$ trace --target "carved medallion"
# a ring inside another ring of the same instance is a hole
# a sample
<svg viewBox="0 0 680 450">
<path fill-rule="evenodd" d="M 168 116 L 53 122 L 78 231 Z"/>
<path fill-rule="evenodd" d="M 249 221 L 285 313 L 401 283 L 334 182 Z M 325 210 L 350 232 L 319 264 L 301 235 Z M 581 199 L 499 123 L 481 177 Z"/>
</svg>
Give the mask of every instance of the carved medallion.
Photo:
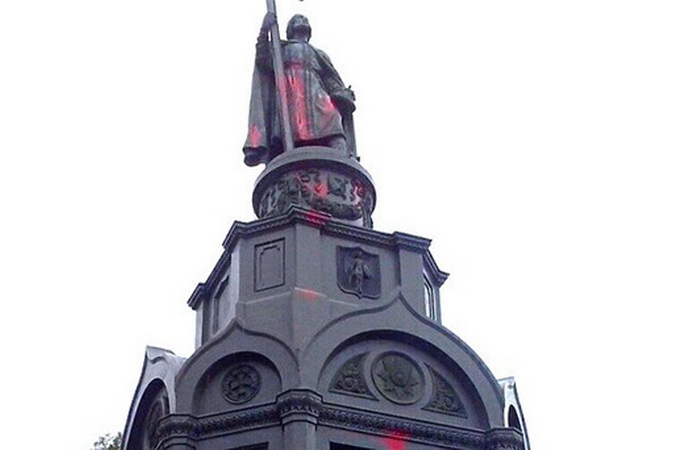
<svg viewBox="0 0 680 450">
<path fill-rule="evenodd" d="M 467 418 L 467 413 L 459 397 L 448 381 L 441 375 L 433 369 L 428 367 L 434 382 L 432 397 L 424 409 L 436 412 Z"/>
<path fill-rule="evenodd" d="M 373 399 L 376 399 L 369 390 L 363 374 L 364 366 L 364 361 L 367 354 L 365 353 L 354 357 L 347 361 L 335 375 L 331 383 L 330 391 L 343 394 L 356 396 Z"/>
<path fill-rule="evenodd" d="M 398 353 L 390 352 L 382 355 L 373 363 L 372 370 L 372 377 L 375 384 L 381 394 L 394 403 L 403 404 L 411 404 L 416 402 L 422 398 L 424 387 L 424 377 L 422 371 L 414 361 L 406 355 Z"/>
<path fill-rule="evenodd" d="M 353 294 L 360 298 L 364 297 L 369 298 L 379 298 L 381 294 L 381 280 L 379 256 L 364 251 L 358 247 L 337 247 L 337 279 L 339 288 L 344 292 Z"/>
<path fill-rule="evenodd" d="M 259 391 L 261 385 L 260 376 L 257 370 L 249 364 L 238 364 L 228 369 L 222 381 L 222 394 L 227 401 L 233 404 L 243 404 L 253 399 Z"/>
</svg>

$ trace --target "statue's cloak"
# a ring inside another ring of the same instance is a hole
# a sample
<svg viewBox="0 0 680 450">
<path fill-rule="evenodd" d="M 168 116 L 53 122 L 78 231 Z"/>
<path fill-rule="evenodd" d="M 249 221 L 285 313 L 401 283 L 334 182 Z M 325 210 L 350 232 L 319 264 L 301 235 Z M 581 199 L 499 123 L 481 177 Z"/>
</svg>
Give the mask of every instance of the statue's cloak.
<svg viewBox="0 0 680 450">
<path fill-rule="evenodd" d="M 285 81 L 293 141 L 295 146 L 318 144 L 327 138 L 344 135 L 342 116 L 332 97 L 346 90 L 340 77 L 326 54 L 304 41 L 282 41 L 282 49 Z M 244 148 L 247 164 L 252 165 L 268 162 L 283 151 L 283 133 L 281 125 L 279 98 L 276 90 L 270 45 L 267 41 L 258 43 L 256 60 L 252 84 L 248 134 Z"/>
</svg>

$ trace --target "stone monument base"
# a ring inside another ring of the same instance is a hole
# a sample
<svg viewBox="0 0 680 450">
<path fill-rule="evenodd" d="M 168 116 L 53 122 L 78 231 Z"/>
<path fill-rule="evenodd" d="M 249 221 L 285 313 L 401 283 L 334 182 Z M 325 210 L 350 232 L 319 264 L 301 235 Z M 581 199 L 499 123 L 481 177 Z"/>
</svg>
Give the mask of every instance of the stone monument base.
<svg viewBox="0 0 680 450">
<path fill-rule="evenodd" d="M 257 180 L 252 199 L 255 212 L 259 219 L 267 218 L 285 213 L 292 205 L 329 214 L 334 218 L 346 223 L 372 229 L 371 215 L 375 207 L 376 194 L 373 182 L 367 171 L 354 159 L 332 148 L 312 146 L 299 148 L 282 154 L 270 162 Z"/>
</svg>

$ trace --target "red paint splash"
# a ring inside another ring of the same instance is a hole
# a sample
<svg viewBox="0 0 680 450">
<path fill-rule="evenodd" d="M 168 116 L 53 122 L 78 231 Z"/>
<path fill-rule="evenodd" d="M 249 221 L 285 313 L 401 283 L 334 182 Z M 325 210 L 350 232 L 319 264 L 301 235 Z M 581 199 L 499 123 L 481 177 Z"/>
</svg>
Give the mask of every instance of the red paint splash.
<svg viewBox="0 0 680 450">
<path fill-rule="evenodd" d="M 318 300 L 320 294 L 316 292 L 311 290 L 303 289 L 298 289 L 301 294 L 302 299 L 308 301 L 314 301 Z"/>
<path fill-rule="evenodd" d="M 309 128 L 307 107 L 306 100 L 306 93 L 304 79 L 304 74 L 301 65 L 293 65 L 287 75 L 287 82 L 290 93 L 290 101 L 292 109 L 291 119 L 295 123 L 300 139 L 305 140 L 311 139 Z"/>
<path fill-rule="evenodd" d="M 391 432 L 388 437 L 382 439 L 384 445 L 386 450 L 406 450 L 406 443 L 404 440 L 407 436 L 405 432 L 399 431 Z"/>
<path fill-rule="evenodd" d="M 323 199 L 325 199 L 328 195 L 329 191 L 328 187 L 326 183 L 320 183 L 314 186 L 314 190 L 317 195 Z"/>
<path fill-rule="evenodd" d="M 319 225 L 324 226 L 329 219 L 327 218 L 329 217 L 314 212 L 312 211 L 304 211 L 303 216 L 306 221 Z"/>
<path fill-rule="evenodd" d="M 322 110 L 327 113 L 331 113 L 335 111 L 337 109 L 332 101 L 330 96 L 326 95 L 325 94 L 322 101 L 321 108 Z"/>
<path fill-rule="evenodd" d="M 250 130 L 249 135 L 249 139 L 252 146 L 253 147 L 259 147 L 262 139 L 262 134 L 258 128 L 257 126 L 253 125 Z"/>
</svg>

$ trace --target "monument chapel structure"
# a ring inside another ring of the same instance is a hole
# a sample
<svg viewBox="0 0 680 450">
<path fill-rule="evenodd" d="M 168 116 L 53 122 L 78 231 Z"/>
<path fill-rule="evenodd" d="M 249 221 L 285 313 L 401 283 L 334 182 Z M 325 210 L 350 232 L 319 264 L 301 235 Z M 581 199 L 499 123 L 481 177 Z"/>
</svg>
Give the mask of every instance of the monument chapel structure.
<svg viewBox="0 0 680 450">
<path fill-rule="evenodd" d="M 235 222 L 223 243 L 224 251 L 206 281 L 198 285 L 187 303 L 196 313 L 196 351 L 188 359 L 149 346 L 124 432 L 124 450 L 413 450 L 436 449 L 477 450 L 529 450 L 529 443 L 513 379 L 497 380 L 470 347 L 441 324 L 439 290 L 447 278 L 429 251 L 430 240 L 403 233 L 386 233 L 374 230 L 371 217 L 377 196 L 370 175 L 358 162 L 353 126 L 354 94 L 345 84 L 325 53 L 309 44 L 312 29 L 306 17 L 296 14 L 287 25 L 285 41 L 280 39 L 272 0 L 268 0 L 271 12 L 266 15 L 258 38 L 247 139 L 243 149 L 246 165 L 266 164 L 255 185 L 251 200 L 258 219 L 249 223 Z"/>
</svg>

